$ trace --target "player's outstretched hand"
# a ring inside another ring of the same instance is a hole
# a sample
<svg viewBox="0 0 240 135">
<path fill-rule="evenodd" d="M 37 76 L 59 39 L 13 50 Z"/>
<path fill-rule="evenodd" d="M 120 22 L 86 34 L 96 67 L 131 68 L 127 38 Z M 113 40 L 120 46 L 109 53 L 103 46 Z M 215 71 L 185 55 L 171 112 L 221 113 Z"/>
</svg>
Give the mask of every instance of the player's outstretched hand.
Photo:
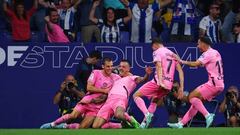
<svg viewBox="0 0 240 135">
<path fill-rule="evenodd" d="M 178 61 L 178 62 L 182 64 L 183 62 L 183 61 L 177 54 L 173 54 L 174 59 Z"/>
<path fill-rule="evenodd" d="M 183 88 L 180 87 L 178 90 L 178 97 L 177 97 L 180 101 L 183 97 Z"/>
<path fill-rule="evenodd" d="M 153 71 L 151 67 L 146 67 L 145 70 L 146 74 L 150 75 L 150 73 L 151 75 Z"/>
</svg>

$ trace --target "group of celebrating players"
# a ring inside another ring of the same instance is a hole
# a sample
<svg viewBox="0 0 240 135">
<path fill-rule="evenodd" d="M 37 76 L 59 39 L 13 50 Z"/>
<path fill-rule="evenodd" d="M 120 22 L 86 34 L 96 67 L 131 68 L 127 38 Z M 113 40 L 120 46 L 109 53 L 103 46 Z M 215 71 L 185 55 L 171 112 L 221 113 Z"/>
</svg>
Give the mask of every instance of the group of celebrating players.
<svg viewBox="0 0 240 135">
<path fill-rule="evenodd" d="M 184 79 L 184 75 L 181 64 L 184 64 L 193 67 L 203 66 L 206 68 L 209 77 L 207 82 L 199 86 L 189 94 L 188 99 L 191 104 L 189 109 L 179 123 L 168 123 L 168 126 L 174 128 L 183 128 L 184 125 L 196 115 L 198 111 L 203 114 L 206 119 L 206 127 L 208 128 L 212 123 L 214 118 L 214 114 L 209 113 L 202 103 L 206 100 L 211 101 L 213 98 L 224 90 L 224 85 L 222 61 L 220 53 L 211 47 L 212 43 L 208 37 L 201 37 L 198 41 L 198 47 L 202 54 L 196 61 L 186 61 L 179 59 L 181 58 L 164 46 L 162 42 L 157 38 L 152 40 L 153 62 L 155 65 L 155 76 L 149 81 L 147 81 L 152 72 L 152 67 L 145 67 L 145 75 L 141 77 L 137 75 L 133 75 L 130 70 L 132 66 L 128 60 L 122 60 L 118 66 L 119 74 L 112 73 L 113 67 L 113 61 L 109 58 L 104 58 L 102 65 L 102 70 L 93 70 L 93 71 L 88 79 L 87 89 L 88 93 L 83 98 L 75 107 L 72 113 L 64 115 L 50 123 L 43 124 L 40 129 L 59 128 L 75 129 L 84 128 L 123 128 L 123 125 L 128 125 L 135 128 L 148 128 L 152 120 L 153 115 L 157 107 L 157 101 L 167 95 L 171 90 L 173 85 L 175 70 L 178 70 L 180 86 L 178 92 L 178 99 L 183 99 Z M 140 123 L 132 116 L 129 115 L 126 110 L 131 93 L 133 92 L 138 84 L 144 82 L 147 82 L 132 95 L 135 103 L 145 116 L 142 122 Z M 151 101 L 149 107 L 146 107 L 145 103 L 142 97 L 148 97 Z M 79 117 L 83 118 L 80 123 L 68 123 L 68 121 L 78 118 Z M 121 121 L 121 123 L 110 122 L 112 117 L 113 117 Z"/>
</svg>

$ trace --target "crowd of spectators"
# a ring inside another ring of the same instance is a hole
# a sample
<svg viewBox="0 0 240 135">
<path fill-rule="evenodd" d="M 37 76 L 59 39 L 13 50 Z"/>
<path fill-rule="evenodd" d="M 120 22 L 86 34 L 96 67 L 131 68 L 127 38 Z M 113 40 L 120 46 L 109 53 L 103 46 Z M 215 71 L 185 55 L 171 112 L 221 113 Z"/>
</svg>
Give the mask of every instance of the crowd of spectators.
<svg viewBox="0 0 240 135">
<path fill-rule="evenodd" d="M 240 0 L 210 0 L 206 1 L 194 0 L 32 0 L 31 2 L 22 0 L 2 0 L 0 3 L 3 8 L 0 11 L 1 25 L 0 23 L 1 37 L 6 33 L 10 33 L 12 41 L 25 42 L 32 41 L 33 32 L 43 35 L 42 42 L 73 42 L 77 41 L 85 43 L 93 42 L 116 43 L 123 42 L 140 43 L 150 43 L 152 38 L 157 36 L 161 38 L 166 42 L 195 42 L 200 36 L 208 36 L 215 43 L 223 42 L 226 43 L 240 43 Z M 124 34 L 129 35 L 130 36 L 121 36 Z"/>
</svg>

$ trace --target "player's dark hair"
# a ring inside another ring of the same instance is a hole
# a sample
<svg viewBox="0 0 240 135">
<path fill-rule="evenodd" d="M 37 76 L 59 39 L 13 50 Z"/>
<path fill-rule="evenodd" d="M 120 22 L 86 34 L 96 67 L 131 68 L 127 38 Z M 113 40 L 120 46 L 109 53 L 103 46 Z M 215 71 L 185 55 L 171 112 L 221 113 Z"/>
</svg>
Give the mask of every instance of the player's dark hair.
<svg viewBox="0 0 240 135">
<path fill-rule="evenodd" d="M 152 45 L 155 44 L 163 44 L 163 42 L 160 38 L 156 37 L 155 36 L 152 40 Z"/>
<path fill-rule="evenodd" d="M 220 9 L 220 7 L 219 3 L 215 2 L 217 1 L 212 1 L 209 6 L 208 8 L 211 9 L 214 5 L 219 6 Z"/>
<path fill-rule="evenodd" d="M 206 44 L 210 46 L 212 45 L 212 42 L 209 37 L 203 36 L 205 37 L 200 37 L 199 39 L 200 41 L 205 43 Z"/>
<path fill-rule="evenodd" d="M 125 59 L 121 60 L 121 62 L 125 62 L 129 64 L 130 68 L 131 66 L 131 62 L 129 60 Z"/>
<path fill-rule="evenodd" d="M 91 52 L 89 56 L 91 58 L 102 59 L 102 56 L 100 51 L 95 50 Z"/>
<path fill-rule="evenodd" d="M 52 12 L 58 12 L 57 9 L 53 8 L 48 8 L 46 14 L 48 16 L 50 16 Z"/>
<path fill-rule="evenodd" d="M 112 60 L 112 59 L 108 57 L 104 57 L 102 63 L 103 66 L 105 63 L 106 62 L 111 62 Z"/>
</svg>

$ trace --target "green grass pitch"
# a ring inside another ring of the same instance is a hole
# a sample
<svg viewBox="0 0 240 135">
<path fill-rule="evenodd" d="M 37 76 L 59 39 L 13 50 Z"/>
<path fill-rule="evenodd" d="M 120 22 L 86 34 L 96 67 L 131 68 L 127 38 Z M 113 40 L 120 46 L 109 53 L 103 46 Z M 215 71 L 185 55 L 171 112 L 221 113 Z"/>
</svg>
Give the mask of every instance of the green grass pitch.
<svg viewBox="0 0 240 135">
<path fill-rule="evenodd" d="M 240 135 L 240 128 L 208 128 L 210 129 L 202 128 L 188 128 L 180 129 L 160 128 L 153 128 L 151 129 L 90 129 L 70 130 L 60 130 L 54 129 L 50 130 L 30 129 L 0 129 L 0 135 Z"/>
</svg>

